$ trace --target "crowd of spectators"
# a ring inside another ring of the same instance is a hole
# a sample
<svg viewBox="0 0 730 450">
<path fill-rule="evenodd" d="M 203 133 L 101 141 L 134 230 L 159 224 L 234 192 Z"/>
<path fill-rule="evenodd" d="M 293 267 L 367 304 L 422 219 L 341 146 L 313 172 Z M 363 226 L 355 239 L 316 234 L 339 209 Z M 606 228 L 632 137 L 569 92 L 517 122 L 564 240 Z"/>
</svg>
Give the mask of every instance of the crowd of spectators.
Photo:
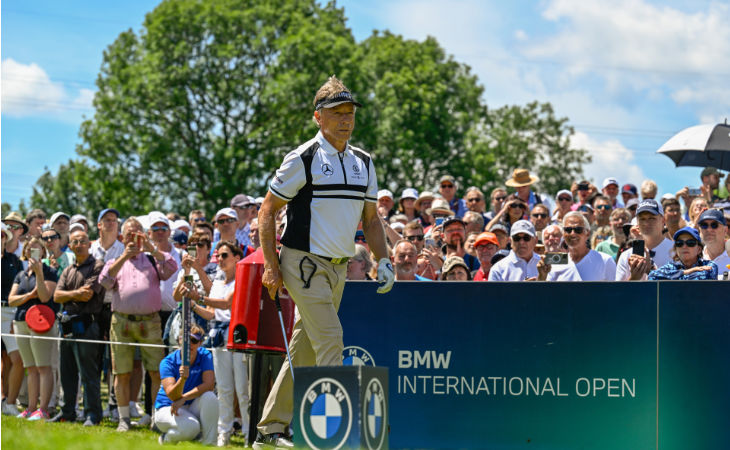
<svg viewBox="0 0 730 450">
<path fill-rule="evenodd" d="M 198 438 L 207 444 L 227 445 L 238 425 L 248 430 L 250 386 L 248 360 L 244 354 L 226 351 L 237 262 L 259 248 L 257 212 L 262 200 L 241 194 L 212 216 L 197 208 L 186 216 L 155 211 L 142 216 L 124 218 L 113 206 L 100 212 L 94 224 L 82 215 L 34 210 L 24 217 L 13 211 L 2 220 L 2 329 L 3 335 L 2 412 L 32 420 L 83 421 L 85 426 L 96 426 L 105 416 L 118 421 L 118 432 L 149 425 L 160 431 L 160 443 Z M 385 188 L 378 193 L 377 210 L 385 229 L 397 281 L 592 281 L 726 278 L 730 268 L 728 224 L 730 213 L 730 179 L 711 167 L 702 171 L 700 189 L 685 189 L 656 198 L 658 187 L 648 179 L 638 188 L 608 176 L 599 187 L 582 179 L 552 195 L 535 191 L 539 179 L 527 169 L 515 169 L 504 185 L 486 192 L 477 187 L 460 188 L 453 176 L 443 175 L 433 191 L 404 188 L 398 197 Z M 355 251 L 347 266 L 348 280 L 375 280 L 375 265 L 361 229 L 353 237 Z M 194 325 L 189 336 L 180 335 L 181 302 L 190 298 Z M 169 351 L 185 339 L 191 339 L 190 365 L 183 366 L 179 350 Z M 107 407 L 102 408 L 102 379 L 109 385 Z M 278 214 L 277 235 L 287 226 L 284 211 Z M 60 336 L 68 339 L 61 342 L 39 338 Z"/>
</svg>

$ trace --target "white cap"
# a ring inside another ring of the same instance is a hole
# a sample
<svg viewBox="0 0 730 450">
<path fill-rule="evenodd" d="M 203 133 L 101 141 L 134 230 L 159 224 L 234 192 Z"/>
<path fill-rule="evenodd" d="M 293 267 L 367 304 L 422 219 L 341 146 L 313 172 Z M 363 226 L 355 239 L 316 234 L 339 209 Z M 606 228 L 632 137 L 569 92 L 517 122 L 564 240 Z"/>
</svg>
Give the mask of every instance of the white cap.
<svg viewBox="0 0 730 450">
<path fill-rule="evenodd" d="M 151 211 L 147 216 L 147 229 L 156 223 L 161 222 L 165 224 L 166 226 L 170 227 L 170 223 L 168 218 L 160 211 Z"/>
<path fill-rule="evenodd" d="M 419 195 L 417 190 L 413 188 L 407 188 L 402 191 L 401 198 L 400 196 L 401 200 L 410 198 L 416 200 L 418 199 Z"/>
<path fill-rule="evenodd" d="M 556 200 L 562 195 L 564 194 L 570 197 L 572 201 L 573 197 L 572 192 L 568 190 L 564 189 L 559 191 L 558 192 L 556 195 Z"/>
<path fill-rule="evenodd" d="M 51 217 L 49 223 L 51 226 L 58 218 L 62 217 L 66 217 L 67 220 L 70 220 L 70 216 L 68 214 L 59 211 L 59 212 L 54 213 Z"/>
<path fill-rule="evenodd" d="M 227 207 L 219 210 L 215 215 L 212 221 L 216 221 L 221 216 L 226 216 L 237 219 L 238 221 L 238 216 L 235 210 L 229 207 Z"/>
<path fill-rule="evenodd" d="M 85 228 L 83 224 L 79 222 L 76 222 L 72 224 L 69 229 L 69 234 L 73 232 L 74 230 L 78 229 L 84 231 L 85 231 Z"/>
<path fill-rule="evenodd" d="M 260 206 L 264 201 L 264 197 L 256 197 L 255 199 L 255 203 Z"/>
<path fill-rule="evenodd" d="M 517 234 L 524 233 L 534 237 L 536 236 L 535 228 L 533 224 L 529 221 L 523 219 L 519 220 L 512 225 L 510 231 L 510 237 L 514 236 Z"/>
<path fill-rule="evenodd" d="M 386 189 L 383 189 L 378 191 L 377 196 L 378 200 L 379 200 L 384 197 L 388 197 L 392 199 L 393 200 L 394 198 L 393 193 L 390 191 Z"/>
<path fill-rule="evenodd" d="M 676 199 L 676 198 L 673 194 L 669 193 L 666 193 L 662 195 L 661 199 L 664 200 L 672 199 Z"/>
<path fill-rule="evenodd" d="M 180 219 L 173 222 L 171 225 L 172 230 L 176 230 L 184 227 L 190 229 L 188 230 L 192 229 L 192 228 L 189 223 L 185 220 L 184 219 Z"/>
<path fill-rule="evenodd" d="M 405 225 L 401 222 L 395 222 L 390 224 L 390 227 L 397 232 L 401 233 L 405 227 Z"/>
<path fill-rule="evenodd" d="M 603 183 L 602 188 L 606 188 L 608 186 L 612 184 L 616 185 L 618 187 L 620 186 L 618 182 L 615 178 L 611 177 L 610 177 L 603 179 Z"/>
</svg>

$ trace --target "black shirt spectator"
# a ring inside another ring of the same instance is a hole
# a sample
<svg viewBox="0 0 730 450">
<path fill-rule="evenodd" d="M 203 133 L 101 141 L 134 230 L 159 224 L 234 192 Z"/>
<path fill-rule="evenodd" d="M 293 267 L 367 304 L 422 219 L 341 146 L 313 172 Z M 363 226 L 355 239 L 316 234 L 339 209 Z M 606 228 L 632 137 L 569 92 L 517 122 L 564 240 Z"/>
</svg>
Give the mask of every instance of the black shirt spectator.
<svg viewBox="0 0 730 450">
<path fill-rule="evenodd" d="M 31 292 L 36 286 L 36 277 L 34 272 L 30 269 L 18 272 L 13 283 L 18 285 L 17 295 L 22 295 Z M 52 301 L 43 304 L 38 297 L 29 300 L 21 305 L 17 306 L 15 317 L 15 321 L 25 321 L 25 316 L 28 309 L 34 305 L 45 304 L 50 307 L 57 313 L 59 309 L 59 305 Z M 57 282 L 58 278 L 55 270 L 46 264 L 42 264 L 43 270 L 43 274 L 45 281 Z"/>
<path fill-rule="evenodd" d="M 23 271 L 23 267 L 21 261 L 15 254 L 4 251 L 2 256 L 1 279 L 2 285 L 1 287 L 2 291 L 1 293 L 2 305 L 7 307 L 8 297 L 17 274 Z"/>
</svg>

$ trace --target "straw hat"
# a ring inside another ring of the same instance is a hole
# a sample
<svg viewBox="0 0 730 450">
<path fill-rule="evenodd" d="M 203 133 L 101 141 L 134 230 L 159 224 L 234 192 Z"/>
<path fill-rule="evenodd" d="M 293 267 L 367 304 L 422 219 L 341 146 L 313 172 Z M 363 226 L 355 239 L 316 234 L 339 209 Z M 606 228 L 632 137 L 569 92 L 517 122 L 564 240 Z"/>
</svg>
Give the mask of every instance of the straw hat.
<svg viewBox="0 0 730 450">
<path fill-rule="evenodd" d="M 28 226 L 18 212 L 10 212 L 2 221 L 2 222 L 7 224 L 8 221 L 15 222 L 22 226 L 24 230 L 24 234 L 28 232 L 29 229 Z"/>
<path fill-rule="evenodd" d="M 415 202 L 415 207 L 420 210 L 422 201 L 427 200 L 433 200 L 435 197 L 434 193 L 430 191 L 425 191 L 421 192 L 418 198 Z"/>
<path fill-rule="evenodd" d="M 518 187 L 527 186 L 539 181 L 538 176 L 530 175 L 529 170 L 525 169 L 518 168 L 513 170 L 512 178 L 508 179 L 505 184 L 510 187 Z"/>
<path fill-rule="evenodd" d="M 431 208 L 426 209 L 427 214 L 431 215 L 435 213 L 452 215 L 454 213 L 449 206 L 448 202 L 442 198 L 438 198 L 433 201 Z"/>
</svg>

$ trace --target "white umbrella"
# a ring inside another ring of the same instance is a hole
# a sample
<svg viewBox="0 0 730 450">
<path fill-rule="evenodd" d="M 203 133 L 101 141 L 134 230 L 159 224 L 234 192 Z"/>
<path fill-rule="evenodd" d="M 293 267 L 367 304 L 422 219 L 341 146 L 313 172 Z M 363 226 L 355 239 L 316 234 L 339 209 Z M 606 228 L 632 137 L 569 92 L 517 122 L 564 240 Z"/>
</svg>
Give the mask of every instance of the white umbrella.
<svg viewBox="0 0 730 450">
<path fill-rule="evenodd" d="M 668 140 L 657 152 L 665 155 L 671 158 L 677 166 L 713 167 L 723 170 L 730 170 L 730 127 L 726 120 L 724 124 L 714 124 L 694 126 L 681 131 Z"/>
</svg>

